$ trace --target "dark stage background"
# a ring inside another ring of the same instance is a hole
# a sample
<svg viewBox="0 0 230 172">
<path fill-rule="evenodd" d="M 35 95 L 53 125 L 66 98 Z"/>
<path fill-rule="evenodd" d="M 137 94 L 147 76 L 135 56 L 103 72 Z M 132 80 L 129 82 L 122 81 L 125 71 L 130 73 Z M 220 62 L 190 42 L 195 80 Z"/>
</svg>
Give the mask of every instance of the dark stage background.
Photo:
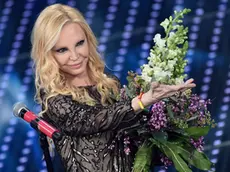
<svg viewBox="0 0 230 172">
<path fill-rule="evenodd" d="M 40 107 L 35 104 L 34 99 L 34 80 L 32 68 L 32 63 L 29 52 L 31 48 L 30 39 L 31 30 L 35 20 L 42 9 L 50 4 L 57 3 L 67 4 L 76 7 L 83 13 L 99 41 L 99 49 L 107 65 L 108 71 L 118 76 L 124 85 L 126 82 L 127 70 L 140 71 L 139 66 L 146 62 L 150 49 L 153 44 L 152 39 L 156 33 L 163 33 L 159 23 L 172 14 L 174 10 L 179 10 L 185 8 L 189 8 L 193 11 L 185 17 L 185 23 L 189 28 L 189 44 L 190 48 L 186 57 L 189 61 L 186 71 L 190 77 L 193 77 L 197 86 L 193 91 L 197 93 L 204 98 L 209 98 L 213 100 L 210 110 L 217 123 L 217 127 L 210 132 L 206 138 L 206 144 L 205 151 L 212 161 L 216 164 L 214 170 L 218 172 L 225 172 L 229 171 L 230 165 L 230 133 L 229 117 L 230 87 L 230 4 L 227 0 L 85 0 L 67 1 L 61 0 L 57 1 L 53 0 L 0 0 L 0 172 L 17 172 L 21 171 L 32 172 L 45 172 L 46 168 L 45 164 L 42 160 L 42 153 L 40 148 L 37 134 L 26 122 L 13 116 L 12 111 L 12 107 L 14 103 L 20 101 L 25 103 L 30 109 L 36 113 L 40 112 Z M 61 166 L 58 160 L 55 165 L 56 171 L 61 171 Z M 165 171 L 158 168 L 154 171 Z M 167 171 L 176 171 L 171 168 Z"/>
</svg>

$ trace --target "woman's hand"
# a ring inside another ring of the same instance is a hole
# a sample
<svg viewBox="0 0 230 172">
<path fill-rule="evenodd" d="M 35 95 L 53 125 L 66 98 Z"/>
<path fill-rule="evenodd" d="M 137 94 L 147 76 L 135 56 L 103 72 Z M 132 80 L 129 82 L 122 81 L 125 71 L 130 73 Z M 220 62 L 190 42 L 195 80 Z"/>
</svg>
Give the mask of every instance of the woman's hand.
<svg viewBox="0 0 230 172">
<path fill-rule="evenodd" d="M 188 89 L 192 88 L 196 86 L 193 82 L 194 81 L 193 79 L 189 79 L 184 83 L 176 85 L 170 85 L 160 84 L 156 82 L 153 82 L 151 85 L 151 89 L 142 96 L 142 101 L 145 106 L 148 106 L 152 104 L 157 101 L 161 100 L 161 99 L 169 97 L 177 93 L 178 92 L 183 92 Z"/>
</svg>

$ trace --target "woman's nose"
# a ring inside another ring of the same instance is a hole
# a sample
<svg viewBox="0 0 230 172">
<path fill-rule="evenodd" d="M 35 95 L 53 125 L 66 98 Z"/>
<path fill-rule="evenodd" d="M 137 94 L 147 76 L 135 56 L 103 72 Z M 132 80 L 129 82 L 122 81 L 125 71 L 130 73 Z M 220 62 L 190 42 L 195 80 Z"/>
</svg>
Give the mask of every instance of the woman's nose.
<svg viewBox="0 0 230 172">
<path fill-rule="evenodd" d="M 77 52 L 73 51 L 74 52 L 71 52 L 69 59 L 73 61 L 75 61 L 79 58 L 79 54 Z"/>
</svg>

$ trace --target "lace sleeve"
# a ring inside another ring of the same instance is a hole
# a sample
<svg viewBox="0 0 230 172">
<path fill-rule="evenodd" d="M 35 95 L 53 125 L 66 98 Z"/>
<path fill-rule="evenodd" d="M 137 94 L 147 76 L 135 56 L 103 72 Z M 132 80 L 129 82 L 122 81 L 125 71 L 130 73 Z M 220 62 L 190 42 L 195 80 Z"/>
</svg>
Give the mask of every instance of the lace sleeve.
<svg viewBox="0 0 230 172">
<path fill-rule="evenodd" d="M 124 121 L 128 125 L 129 121 L 133 121 L 137 116 L 133 110 L 131 106 L 131 101 L 122 101 L 116 102 L 112 105 L 104 107 L 100 105 L 94 106 L 90 106 L 73 101 L 70 96 L 59 95 L 49 99 L 48 102 L 48 110 L 46 114 L 44 114 L 44 118 L 50 122 L 62 132 L 68 135 L 75 136 L 92 134 L 108 130 L 114 130 L 119 127 L 120 124 L 124 125 Z"/>
</svg>

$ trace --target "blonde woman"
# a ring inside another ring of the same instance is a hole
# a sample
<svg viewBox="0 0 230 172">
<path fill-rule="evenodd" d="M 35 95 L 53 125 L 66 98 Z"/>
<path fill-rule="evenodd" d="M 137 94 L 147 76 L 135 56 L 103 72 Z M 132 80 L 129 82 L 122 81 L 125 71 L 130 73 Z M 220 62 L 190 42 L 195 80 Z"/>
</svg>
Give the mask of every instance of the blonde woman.
<svg viewBox="0 0 230 172">
<path fill-rule="evenodd" d="M 119 82 L 113 77 L 104 74 L 104 64 L 97 51 L 97 41 L 89 26 L 78 10 L 65 5 L 57 4 L 46 7 L 40 14 L 35 23 L 32 34 L 32 50 L 31 55 L 35 64 L 35 82 L 37 91 L 36 95 L 38 102 L 42 105 L 43 109 L 41 113 L 46 121 L 53 125 L 62 132 L 63 136 L 61 141 L 54 141 L 55 148 L 60 155 L 66 171 L 91 172 L 108 172 L 119 171 L 123 172 L 131 170 L 132 157 L 126 156 L 122 157 L 123 154 L 121 149 L 122 145 L 118 145 L 116 135 L 119 129 L 129 126 L 139 120 L 141 116 L 141 107 L 139 106 L 137 97 L 131 100 L 122 101 L 114 99 L 119 93 Z M 173 95 L 178 91 L 183 91 L 189 88 L 195 87 L 192 78 L 183 84 L 179 85 L 164 85 L 153 83 L 151 89 L 143 95 L 141 99 L 143 106 L 148 106 L 160 99 Z"/>
</svg>

